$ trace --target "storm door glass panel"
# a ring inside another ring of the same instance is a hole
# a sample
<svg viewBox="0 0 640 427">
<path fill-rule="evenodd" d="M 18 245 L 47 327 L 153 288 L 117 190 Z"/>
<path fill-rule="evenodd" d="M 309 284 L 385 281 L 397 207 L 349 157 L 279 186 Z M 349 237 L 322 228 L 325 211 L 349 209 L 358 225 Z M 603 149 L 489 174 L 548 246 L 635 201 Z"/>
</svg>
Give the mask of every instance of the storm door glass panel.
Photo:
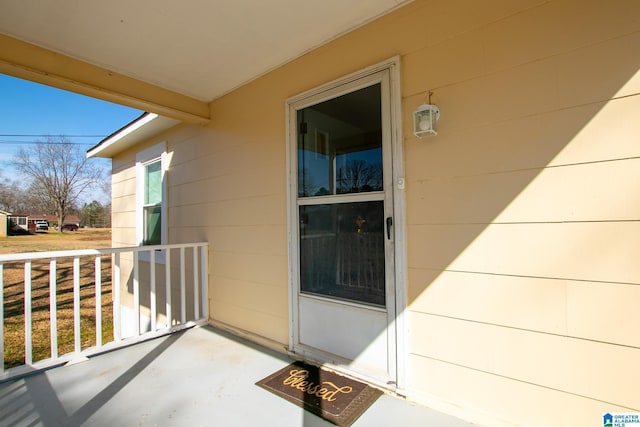
<svg viewBox="0 0 640 427">
<path fill-rule="evenodd" d="M 379 306 L 385 306 L 385 263 L 384 204 L 381 95 L 381 83 L 376 84 L 297 110 L 297 140 L 300 292 Z"/>
<path fill-rule="evenodd" d="M 384 213 L 383 200 L 363 202 L 311 205 L 299 206 L 300 230 L 300 280 L 301 292 L 326 296 L 380 306 L 385 306 L 385 284 Z"/>
<path fill-rule="evenodd" d="M 379 83 L 299 110 L 297 114 L 298 136 L 298 197 L 307 197 L 383 191 L 382 150 L 381 88 Z"/>
<path fill-rule="evenodd" d="M 161 161 L 157 160 L 144 166 L 144 178 L 145 182 L 144 191 L 143 218 L 143 244 L 148 245 L 152 245 L 161 244 L 161 222 L 162 186 Z"/>
</svg>

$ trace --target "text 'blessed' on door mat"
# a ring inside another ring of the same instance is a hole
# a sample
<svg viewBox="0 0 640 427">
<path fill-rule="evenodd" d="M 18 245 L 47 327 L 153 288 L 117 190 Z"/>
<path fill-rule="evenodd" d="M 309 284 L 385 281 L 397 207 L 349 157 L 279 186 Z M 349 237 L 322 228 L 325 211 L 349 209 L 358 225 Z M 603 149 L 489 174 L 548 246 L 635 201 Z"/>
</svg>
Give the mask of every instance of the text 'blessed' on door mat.
<svg viewBox="0 0 640 427">
<path fill-rule="evenodd" d="M 350 426 L 383 392 L 366 384 L 321 368 L 300 362 L 295 362 L 256 383 L 259 386 L 339 426 Z"/>
</svg>

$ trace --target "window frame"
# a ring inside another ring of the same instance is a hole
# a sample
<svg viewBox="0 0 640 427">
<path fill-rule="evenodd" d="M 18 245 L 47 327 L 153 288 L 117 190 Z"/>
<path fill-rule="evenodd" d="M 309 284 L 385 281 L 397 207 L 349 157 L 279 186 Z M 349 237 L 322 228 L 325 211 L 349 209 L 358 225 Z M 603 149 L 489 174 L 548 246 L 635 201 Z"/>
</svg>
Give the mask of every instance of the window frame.
<svg viewBox="0 0 640 427">
<path fill-rule="evenodd" d="M 150 218 L 149 211 L 158 212 L 160 216 L 160 222 L 162 222 L 162 201 L 163 197 L 162 192 L 162 158 L 155 158 L 142 164 L 143 170 L 142 176 L 143 186 L 143 194 L 141 206 L 142 214 L 142 237 L 140 244 L 144 246 L 162 244 L 162 227 L 160 223 L 159 237 L 160 241 L 159 242 L 149 243 L 152 236 L 156 233 L 149 233 L 149 227 L 148 223 Z M 159 202 L 151 203 L 147 200 L 151 194 L 150 185 L 150 166 L 157 165 L 160 175 L 160 179 L 158 183 L 160 185 L 159 198 Z"/>
<path fill-rule="evenodd" d="M 146 166 L 160 160 L 161 188 L 160 217 L 160 245 L 168 244 L 167 175 L 167 161 L 166 142 L 163 141 L 137 153 L 136 156 L 136 246 L 151 246 L 144 243 L 145 237 L 145 225 L 144 216 L 146 204 L 145 203 L 146 175 Z M 160 250 L 156 255 L 156 262 L 164 262 L 164 253 Z M 141 258 L 150 258 L 148 252 L 140 252 Z"/>
</svg>

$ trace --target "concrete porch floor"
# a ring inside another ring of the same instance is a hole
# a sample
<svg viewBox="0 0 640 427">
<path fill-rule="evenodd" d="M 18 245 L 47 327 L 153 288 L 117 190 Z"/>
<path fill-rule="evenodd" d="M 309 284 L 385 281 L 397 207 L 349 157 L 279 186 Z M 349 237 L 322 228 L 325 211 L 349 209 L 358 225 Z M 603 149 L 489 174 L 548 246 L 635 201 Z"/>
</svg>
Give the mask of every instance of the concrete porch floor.
<svg viewBox="0 0 640 427">
<path fill-rule="evenodd" d="M 292 362 L 289 358 L 211 327 L 197 327 L 192 329 L 93 357 L 87 362 L 53 369 L 0 385 L 0 426 L 252 426 L 292 426 L 317 427 L 333 425 L 253 384 L 259 380 Z M 390 395 L 383 395 L 355 422 L 354 426 L 406 426 L 468 427 L 472 424 Z"/>
</svg>

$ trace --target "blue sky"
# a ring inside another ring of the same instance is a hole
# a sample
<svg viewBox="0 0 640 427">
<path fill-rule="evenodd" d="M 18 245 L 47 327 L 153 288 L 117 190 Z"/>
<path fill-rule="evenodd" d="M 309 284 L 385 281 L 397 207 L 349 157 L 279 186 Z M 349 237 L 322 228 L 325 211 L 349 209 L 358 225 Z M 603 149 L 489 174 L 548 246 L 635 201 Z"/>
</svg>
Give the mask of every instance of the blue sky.
<svg viewBox="0 0 640 427">
<path fill-rule="evenodd" d="M 96 144 L 105 137 L 137 118 L 142 112 L 137 110 L 65 91 L 0 74 L 0 176 L 7 178 L 14 178 L 11 163 L 19 147 L 28 147 L 27 143 L 46 140 L 46 135 L 66 135 L 74 143 L 80 144 L 80 148 L 85 151 Z M 101 166 L 109 167 L 109 160 L 97 160 Z"/>
<path fill-rule="evenodd" d="M 7 135 L 100 135 L 100 137 L 77 137 L 69 138 L 75 143 L 84 144 L 82 149 L 87 149 L 99 142 L 102 138 L 109 135 L 142 114 L 141 111 L 42 85 L 0 74 L 0 161 L 11 160 L 14 153 L 20 145 L 13 142 L 27 142 L 45 138 L 31 137 L 16 137 Z"/>
</svg>

